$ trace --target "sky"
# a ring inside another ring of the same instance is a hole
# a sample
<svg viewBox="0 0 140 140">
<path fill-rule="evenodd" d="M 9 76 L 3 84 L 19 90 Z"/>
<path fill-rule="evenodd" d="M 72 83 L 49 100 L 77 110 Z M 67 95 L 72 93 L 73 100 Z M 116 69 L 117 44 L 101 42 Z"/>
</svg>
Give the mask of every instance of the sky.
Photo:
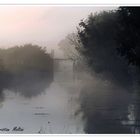
<svg viewBox="0 0 140 140">
<path fill-rule="evenodd" d="M 64 39 L 67 34 L 74 32 L 76 32 L 76 28 L 81 19 L 86 19 L 89 14 L 105 10 L 115 9 L 117 7 L 104 7 L 83 6 L 45 6 L 47 5 L 42 6 L 28 5 L 24 6 L 18 5 L 16 6 L 8 5 L 6 6 L 0 6 L 0 47 L 2 48 L 6 48 L 11 47 L 15 45 L 22 45 L 28 43 L 30 43 L 40 45 L 49 49 L 47 50 L 58 48 L 57 44 L 58 44 L 60 40 Z"/>
</svg>

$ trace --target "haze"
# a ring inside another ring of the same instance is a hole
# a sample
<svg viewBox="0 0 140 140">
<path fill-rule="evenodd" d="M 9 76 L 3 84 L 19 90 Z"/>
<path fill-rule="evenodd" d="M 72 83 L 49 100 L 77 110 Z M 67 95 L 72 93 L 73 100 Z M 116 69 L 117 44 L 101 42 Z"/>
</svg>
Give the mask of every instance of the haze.
<svg viewBox="0 0 140 140">
<path fill-rule="evenodd" d="M 69 33 L 76 31 L 76 27 L 80 21 L 82 19 L 86 18 L 91 12 L 93 13 L 98 12 L 102 10 L 107 10 L 116 8 L 114 7 L 101 7 L 89 6 L 91 7 L 83 6 L 0 6 L 0 47 L 3 48 L 11 47 L 15 45 L 21 45 L 27 43 L 31 43 L 41 45 L 47 47 L 49 50 L 53 48 L 57 48 L 57 46 L 58 42 L 62 39 Z"/>
</svg>

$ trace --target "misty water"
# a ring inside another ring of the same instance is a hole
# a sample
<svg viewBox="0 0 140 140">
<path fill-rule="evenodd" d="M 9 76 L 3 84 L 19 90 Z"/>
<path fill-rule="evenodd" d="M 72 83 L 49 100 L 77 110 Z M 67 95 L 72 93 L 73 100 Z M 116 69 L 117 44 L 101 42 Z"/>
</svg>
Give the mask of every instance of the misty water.
<svg viewBox="0 0 140 140">
<path fill-rule="evenodd" d="M 37 77 L 34 82 L 30 79 L 24 79 L 21 83 L 17 82 L 6 88 L 2 89 L 1 93 L 0 114 L 0 133 L 46 133 L 50 134 L 57 133 L 84 133 L 83 127 L 83 123 L 81 119 L 82 114 L 75 115 L 77 110 L 79 110 L 80 103 L 78 103 L 78 94 L 81 87 L 77 86 L 73 79 L 72 62 L 68 63 L 62 62 L 58 69 L 54 73 L 54 79 L 49 85 L 48 82 Z M 16 126 L 18 130 L 13 130 Z"/>
<path fill-rule="evenodd" d="M 139 120 L 137 119 L 138 113 L 138 91 L 134 91 L 135 87 L 126 88 L 113 84 L 109 81 L 99 78 L 95 75 L 91 76 L 88 72 L 84 72 L 76 74 L 73 71 L 73 61 L 61 61 L 59 64 L 57 61 L 57 68 L 54 67 L 54 75 L 53 81 L 50 82 L 38 77 L 35 80 L 23 78 L 20 83 L 16 78 L 11 85 L 3 88 L 1 86 L 0 109 L 0 133 L 21 133 L 26 134 L 31 133 L 38 134 L 36 133 L 45 134 L 63 134 L 102 133 L 139 133 Z"/>
</svg>

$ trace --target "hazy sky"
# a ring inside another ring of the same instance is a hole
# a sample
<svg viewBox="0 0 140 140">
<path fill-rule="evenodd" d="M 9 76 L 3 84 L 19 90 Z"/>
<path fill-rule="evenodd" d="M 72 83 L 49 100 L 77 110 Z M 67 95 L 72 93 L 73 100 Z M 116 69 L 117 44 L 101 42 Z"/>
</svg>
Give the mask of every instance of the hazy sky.
<svg viewBox="0 0 140 140">
<path fill-rule="evenodd" d="M 81 19 L 85 19 L 91 12 L 97 12 L 102 10 L 106 10 L 116 8 L 114 7 L 98 7 L 70 6 L 0 6 L 0 47 L 10 47 L 14 45 L 19 45 L 27 43 L 40 44 L 40 45 L 48 47 L 49 49 L 57 46 L 58 42 L 62 39 L 69 33 L 76 31 L 76 27 L 80 21 Z"/>
</svg>

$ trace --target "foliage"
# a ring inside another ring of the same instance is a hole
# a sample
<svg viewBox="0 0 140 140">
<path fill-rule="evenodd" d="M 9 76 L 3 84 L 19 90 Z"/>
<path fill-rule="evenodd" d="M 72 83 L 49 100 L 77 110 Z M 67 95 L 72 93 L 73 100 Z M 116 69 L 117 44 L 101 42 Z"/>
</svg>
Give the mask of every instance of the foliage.
<svg viewBox="0 0 140 140">
<path fill-rule="evenodd" d="M 64 39 L 60 41 L 58 45 L 59 45 L 61 50 L 63 51 L 64 55 L 65 58 L 68 59 L 72 59 L 74 64 L 73 67 L 74 65 L 74 72 L 78 72 L 78 73 L 83 71 L 87 71 L 88 69 L 87 67 L 85 58 L 80 54 L 79 49 L 82 49 L 82 45 L 80 41 L 79 40 L 78 34 L 76 33 L 70 33 L 72 34 L 68 34 Z"/>
<path fill-rule="evenodd" d="M 58 45 L 59 45 L 61 50 L 64 52 L 64 56 L 69 59 L 78 60 L 76 59 L 81 59 L 81 57 L 78 51 L 77 52 L 77 47 L 78 49 L 81 45 L 78 40 L 78 35 L 75 33 L 70 33 L 72 34 L 68 34 L 64 39 L 60 41 Z"/>
<path fill-rule="evenodd" d="M 1 68 L 4 68 L 5 71 L 12 73 L 19 73 L 27 71 L 49 71 L 50 73 L 52 66 L 52 60 L 50 56 L 46 53 L 44 49 L 39 46 L 30 44 L 25 44 L 27 45 L 20 46 L 16 46 L 11 48 L 0 50 L 0 54 L 1 66 L 2 64 Z"/>
<path fill-rule="evenodd" d="M 118 11 L 117 9 L 118 17 L 118 25 L 119 27 L 117 39 L 119 45 L 118 47 L 118 51 L 120 54 L 122 56 L 126 58 L 127 61 L 128 59 L 129 64 L 132 64 L 137 66 L 140 67 L 140 23 L 140 8 L 138 7 L 119 7 Z"/>
<path fill-rule="evenodd" d="M 122 82 L 127 81 L 128 81 L 129 77 L 128 70 L 128 66 L 124 59 L 119 56 L 116 50 L 117 46 L 116 36 L 118 25 L 118 16 L 116 11 L 104 11 L 102 12 L 94 14 L 96 15 L 90 14 L 88 17 L 85 21 L 81 21 L 78 30 L 79 38 L 82 44 L 82 49 L 79 49 L 80 53 L 85 56 L 88 62 L 89 66 L 91 66 L 94 71 L 104 77 L 114 81 L 122 84 Z"/>
</svg>

